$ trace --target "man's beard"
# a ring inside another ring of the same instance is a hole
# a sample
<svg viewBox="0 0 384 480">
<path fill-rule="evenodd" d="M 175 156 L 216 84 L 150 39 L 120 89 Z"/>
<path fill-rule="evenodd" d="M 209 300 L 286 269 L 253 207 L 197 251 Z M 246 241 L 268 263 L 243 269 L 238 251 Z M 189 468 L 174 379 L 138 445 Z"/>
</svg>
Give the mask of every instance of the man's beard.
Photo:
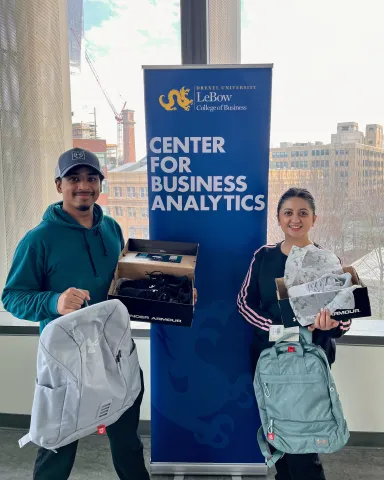
<svg viewBox="0 0 384 480">
<path fill-rule="evenodd" d="M 78 209 L 76 210 L 83 212 L 87 211 L 91 209 L 91 206 L 83 205 L 75 208 Z"/>
</svg>

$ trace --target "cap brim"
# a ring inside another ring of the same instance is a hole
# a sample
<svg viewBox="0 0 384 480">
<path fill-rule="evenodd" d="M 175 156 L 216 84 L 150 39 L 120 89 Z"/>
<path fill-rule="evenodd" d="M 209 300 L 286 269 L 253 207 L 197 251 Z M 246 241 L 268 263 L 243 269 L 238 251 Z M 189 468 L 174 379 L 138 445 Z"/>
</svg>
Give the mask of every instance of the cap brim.
<svg viewBox="0 0 384 480">
<path fill-rule="evenodd" d="M 60 172 L 60 176 L 56 178 L 62 178 L 64 177 L 72 170 L 79 167 L 87 167 L 91 168 L 101 176 L 104 181 L 105 177 L 103 173 L 93 165 L 81 162 L 82 163 L 77 163 L 79 164 L 72 165 Z"/>
</svg>

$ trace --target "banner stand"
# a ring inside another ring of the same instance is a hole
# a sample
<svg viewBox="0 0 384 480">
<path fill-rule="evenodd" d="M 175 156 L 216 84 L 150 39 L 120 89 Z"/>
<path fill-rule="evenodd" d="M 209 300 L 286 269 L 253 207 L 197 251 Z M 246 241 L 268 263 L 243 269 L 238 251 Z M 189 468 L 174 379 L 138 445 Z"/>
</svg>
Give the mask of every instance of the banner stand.
<svg viewBox="0 0 384 480">
<path fill-rule="evenodd" d="M 150 471 L 151 475 L 167 475 L 182 476 L 186 475 L 203 476 L 231 476 L 235 477 L 248 476 L 266 476 L 268 471 L 266 464 L 237 464 L 191 463 L 160 463 L 150 462 Z"/>
<path fill-rule="evenodd" d="M 253 386 L 250 362 L 250 344 L 256 327 L 246 322 L 237 311 L 237 297 L 254 252 L 266 242 L 272 65 L 193 65 L 172 67 L 144 67 L 150 239 L 199 243 L 195 283 L 199 295 L 191 328 L 166 325 L 151 325 L 151 473 L 157 475 L 199 475 L 266 476 L 265 460 L 257 446 L 257 433 L 260 423 Z"/>
</svg>

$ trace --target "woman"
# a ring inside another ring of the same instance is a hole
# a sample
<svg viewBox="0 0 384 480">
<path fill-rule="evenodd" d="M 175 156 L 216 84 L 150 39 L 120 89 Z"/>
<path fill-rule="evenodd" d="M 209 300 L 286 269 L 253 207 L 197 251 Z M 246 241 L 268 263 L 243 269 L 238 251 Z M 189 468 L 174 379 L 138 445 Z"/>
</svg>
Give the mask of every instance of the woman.
<svg viewBox="0 0 384 480">
<path fill-rule="evenodd" d="M 284 241 L 275 245 L 266 245 L 256 251 L 238 297 L 238 308 L 242 316 L 255 327 L 251 351 L 252 374 L 254 375 L 258 358 L 261 352 L 273 345 L 269 341 L 269 329 L 272 324 L 282 324 L 276 292 L 275 279 L 284 277 L 286 260 L 293 246 L 304 247 L 314 243 L 310 240 L 309 233 L 317 220 L 314 197 L 307 190 L 298 188 L 292 188 L 283 194 L 278 203 L 277 212 L 278 222 L 285 236 Z M 286 454 L 276 464 L 277 473 L 276 480 L 325 480 L 323 468 L 317 454 Z M 328 311 L 321 311 L 317 316 L 314 325 L 308 327 L 313 333 L 313 342 L 323 348 L 326 354 L 330 365 L 335 361 L 335 339 L 343 335 L 350 328 L 351 320 L 340 321 L 333 320 Z"/>
</svg>

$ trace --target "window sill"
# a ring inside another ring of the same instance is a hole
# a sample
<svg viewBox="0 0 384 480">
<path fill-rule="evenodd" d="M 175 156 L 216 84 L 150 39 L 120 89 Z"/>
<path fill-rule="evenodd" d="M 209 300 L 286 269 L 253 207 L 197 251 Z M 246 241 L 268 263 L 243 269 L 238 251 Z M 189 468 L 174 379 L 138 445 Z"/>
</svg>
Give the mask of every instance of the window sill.
<svg viewBox="0 0 384 480">
<path fill-rule="evenodd" d="M 0 336 L 39 336 L 39 327 L 17 326 L 0 326 Z M 140 329 L 142 328 L 137 329 L 133 328 L 132 331 L 132 338 L 150 338 L 150 329 Z"/>
<path fill-rule="evenodd" d="M 338 345 L 351 346 L 357 346 L 384 347 L 384 337 L 378 336 L 368 336 L 346 335 L 336 340 Z M 39 328 L 34 326 L 0 326 L 0 336 L 39 336 Z M 150 328 L 132 328 L 132 336 L 135 338 L 150 338 Z"/>
</svg>

